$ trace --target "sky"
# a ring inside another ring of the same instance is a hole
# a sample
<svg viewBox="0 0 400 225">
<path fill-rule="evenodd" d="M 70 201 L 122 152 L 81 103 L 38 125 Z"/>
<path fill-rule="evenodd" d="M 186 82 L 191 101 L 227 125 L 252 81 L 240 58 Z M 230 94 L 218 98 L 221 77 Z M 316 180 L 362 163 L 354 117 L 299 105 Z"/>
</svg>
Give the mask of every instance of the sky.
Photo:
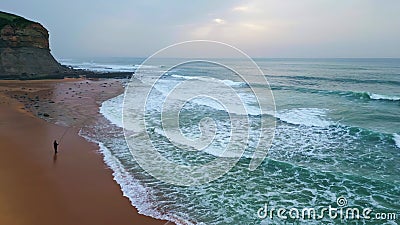
<svg viewBox="0 0 400 225">
<path fill-rule="evenodd" d="M 252 57 L 303 57 L 307 58 L 322 57 L 400 57 L 400 1 L 396 0 L 251 0 L 244 1 L 234 0 L 202 1 L 166 0 L 113 0 L 71 0 L 67 1 L 43 0 L 28 1 L 24 0 L 1 0 L 0 10 L 17 14 L 42 24 L 50 31 L 50 48 L 57 59 L 80 57 L 146 57 L 163 48 L 178 42 L 201 39 L 219 41 L 235 46 Z"/>
</svg>

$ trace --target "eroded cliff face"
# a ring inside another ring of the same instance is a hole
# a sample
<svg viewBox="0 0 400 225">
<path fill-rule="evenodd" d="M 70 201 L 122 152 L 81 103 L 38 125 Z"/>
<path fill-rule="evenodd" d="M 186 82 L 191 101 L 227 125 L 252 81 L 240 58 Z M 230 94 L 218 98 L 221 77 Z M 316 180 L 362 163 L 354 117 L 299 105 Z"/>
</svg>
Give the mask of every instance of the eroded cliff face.
<svg viewBox="0 0 400 225">
<path fill-rule="evenodd" d="M 48 43 L 49 36 L 48 31 L 41 25 L 36 23 L 32 23 L 23 27 L 14 27 L 10 25 L 5 26 L 0 30 L 1 40 L 0 47 L 10 47 L 14 48 L 23 47 L 32 47 L 44 49 L 49 49 L 49 41 Z"/>
<path fill-rule="evenodd" d="M 69 69 L 60 65 L 50 53 L 49 42 L 49 33 L 41 24 L 27 20 L 21 17 L 11 14 L 0 12 L 0 78 L 5 77 L 9 78 L 15 76 L 16 80 L 20 76 L 27 78 L 33 78 L 48 75 L 53 75 L 67 73 Z"/>
</svg>

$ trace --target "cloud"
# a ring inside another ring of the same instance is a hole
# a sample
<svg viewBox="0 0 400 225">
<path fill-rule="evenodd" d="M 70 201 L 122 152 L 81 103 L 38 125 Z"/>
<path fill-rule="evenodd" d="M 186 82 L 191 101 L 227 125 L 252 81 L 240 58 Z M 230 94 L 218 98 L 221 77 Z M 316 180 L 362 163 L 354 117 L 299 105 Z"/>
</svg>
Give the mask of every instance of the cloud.
<svg viewBox="0 0 400 225">
<path fill-rule="evenodd" d="M 213 20 L 215 23 L 222 25 L 226 23 L 226 21 L 222 19 L 218 18 L 217 18 Z"/>
<path fill-rule="evenodd" d="M 50 0 L 27 1 L 23 0 L 4 0 L 2 4 L 2 10 L 16 13 L 40 22 L 50 30 L 52 51 L 57 56 L 79 56 L 86 55 L 100 56 L 146 56 L 167 45 L 182 41 L 196 39 L 208 39 L 225 42 L 247 51 L 251 56 L 294 57 L 400 57 L 400 30 L 395 28 L 400 27 L 399 0 L 374 1 L 370 0 L 325 1 L 317 0 L 288 1 L 276 0 L 223 0 L 210 3 L 206 1 L 193 1 L 186 3 L 175 1 L 151 1 L 120 0 L 118 4 L 104 0 L 97 1 L 93 0 L 83 1 L 74 0 L 57 2 Z M 79 21 L 68 19 L 72 16 L 79 17 Z M 50 10 L 43 10 L 42 5 L 46 5 Z M 84 10 L 91 7 L 95 10 Z M 83 7 L 73 7 L 78 4 Z"/>
<path fill-rule="evenodd" d="M 181 32 L 185 39 L 206 39 L 215 40 L 231 44 L 257 55 L 268 55 L 302 57 L 355 57 L 359 56 L 380 57 L 371 53 L 377 52 L 381 53 L 389 52 L 388 56 L 395 55 L 389 46 L 394 46 L 395 38 L 400 38 L 400 32 L 389 27 L 397 27 L 400 23 L 400 17 L 393 7 L 400 4 L 394 1 L 390 4 L 380 4 L 370 1 L 354 0 L 338 3 L 334 1 L 307 0 L 299 1 L 259 0 L 248 0 L 243 5 L 231 5 L 217 11 L 211 12 L 210 16 L 218 15 L 218 19 L 203 18 Z"/>
<path fill-rule="evenodd" d="M 268 27 L 265 25 L 253 23 L 241 23 L 238 25 L 240 25 L 244 28 L 246 28 L 250 30 L 257 31 L 262 31 L 266 29 Z"/>
<path fill-rule="evenodd" d="M 238 6 L 236 7 L 235 7 L 231 10 L 235 11 L 244 12 L 248 12 L 249 11 L 249 7 L 247 6 Z"/>
</svg>

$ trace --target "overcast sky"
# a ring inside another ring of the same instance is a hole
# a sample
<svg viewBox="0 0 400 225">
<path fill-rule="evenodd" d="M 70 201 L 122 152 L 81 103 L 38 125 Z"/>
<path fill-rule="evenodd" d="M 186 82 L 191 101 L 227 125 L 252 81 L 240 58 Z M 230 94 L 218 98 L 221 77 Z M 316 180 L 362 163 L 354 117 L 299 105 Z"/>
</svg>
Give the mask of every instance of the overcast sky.
<svg viewBox="0 0 400 225">
<path fill-rule="evenodd" d="M 57 58 L 104 56 L 130 56 L 145 57 L 164 47 L 178 42 L 196 39 L 216 40 L 230 44 L 242 50 L 252 57 L 400 57 L 400 0 L 250 0 L 246 1 L 230 0 L 207 1 L 161 0 L 145 0 L 141 1 L 131 0 L 71 0 L 67 1 L 41 0 L 30 1 L 22 0 L 1 0 L 0 6 L 1 10 L 17 14 L 41 23 L 50 31 L 50 41 L 52 52 Z"/>
</svg>

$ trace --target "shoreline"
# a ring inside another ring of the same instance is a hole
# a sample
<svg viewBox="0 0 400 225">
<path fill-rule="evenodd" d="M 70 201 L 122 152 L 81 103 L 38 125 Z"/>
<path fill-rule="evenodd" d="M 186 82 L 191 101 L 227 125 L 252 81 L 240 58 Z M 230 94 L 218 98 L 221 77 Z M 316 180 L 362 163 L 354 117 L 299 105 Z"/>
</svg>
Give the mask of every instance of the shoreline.
<svg viewBox="0 0 400 225">
<path fill-rule="evenodd" d="M 2 152 L 0 159 L 0 178 L 4 184 L 0 188 L 0 220 L 10 225 L 35 224 L 42 225 L 53 224 L 173 224 L 173 223 L 156 219 L 139 214 L 128 199 L 124 197 L 120 187 L 115 181 L 111 169 L 106 166 L 103 156 L 99 152 L 99 146 L 78 135 L 79 128 L 75 125 L 84 119 L 98 114 L 98 105 L 101 101 L 120 93 L 122 86 L 115 84 L 115 80 L 104 80 L 94 81 L 79 79 L 67 79 L 54 81 L 1 81 L 0 96 L 0 140 Z M 59 154 L 54 156 L 51 143 L 55 139 L 59 139 L 65 132 L 65 137 L 60 141 Z M 66 92 L 81 90 L 81 97 L 77 94 L 73 97 Z M 58 118 L 69 127 L 53 124 Z M 25 96 L 22 100 L 8 95 Z M 88 93 L 82 87 L 96 90 Z M 37 114 L 52 123 L 47 122 L 37 117 Z M 87 111 L 83 116 L 78 114 L 82 111 Z M 105 94 L 103 89 L 112 90 Z M 45 118 L 43 112 L 50 116 Z M 92 96 L 83 96 L 87 93 Z"/>
</svg>

